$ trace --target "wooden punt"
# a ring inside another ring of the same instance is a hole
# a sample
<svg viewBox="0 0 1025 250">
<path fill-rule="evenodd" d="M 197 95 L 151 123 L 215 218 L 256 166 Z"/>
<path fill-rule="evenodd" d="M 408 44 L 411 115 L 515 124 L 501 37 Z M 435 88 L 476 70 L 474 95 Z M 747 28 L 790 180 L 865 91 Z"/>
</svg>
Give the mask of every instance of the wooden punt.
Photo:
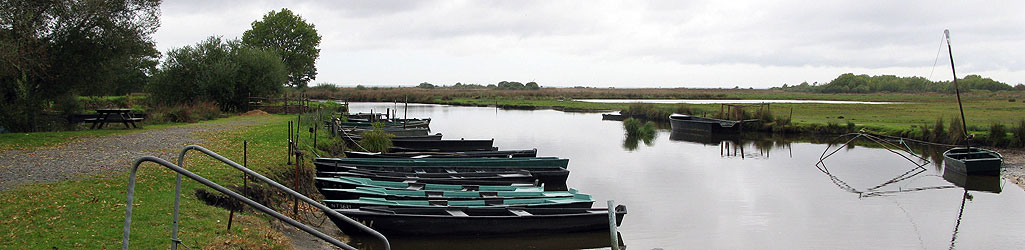
<svg viewBox="0 0 1025 250">
<path fill-rule="evenodd" d="M 580 193 L 576 190 L 572 189 L 565 191 L 545 191 L 539 187 L 514 187 L 513 189 L 497 190 L 454 190 L 450 189 L 428 190 L 418 190 L 392 189 L 380 187 L 359 187 L 350 189 L 342 188 L 323 188 L 318 190 L 328 199 L 336 200 L 351 199 L 357 199 L 361 197 L 370 197 L 385 198 L 393 200 L 463 200 L 533 198 L 571 197 Z"/>
<path fill-rule="evenodd" d="M 969 175 L 999 175 L 1002 165 L 1002 156 L 998 153 L 987 149 L 971 147 L 972 148 L 953 148 L 943 152 L 945 167 L 957 172 Z"/>
<path fill-rule="evenodd" d="M 437 208 L 400 208 L 378 207 L 363 207 L 358 209 L 335 209 L 340 213 L 364 224 L 385 235 L 461 235 L 461 236 L 569 233 L 574 232 L 608 231 L 610 226 L 608 208 L 512 208 L 508 207 L 464 208 L 441 207 Z M 337 226 L 346 234 L 359 234 L 362 230 L 355 229 L 352 225 L 332 217 Z M 615 225 L 620 225 L 627 211 L 625 206 L 620 205 L 615 208 Z"/>
<path fill-rule="evenodd" d="M 393 200 L 385 198 L 369 197 L 361 197 L 357 199 L 337 200 L 323 200 L 324 204 L 333 209 L 349 209 L 373 206 L 400 207 L 536 207 L 559 208 L 587 208 L 591 207 L 594 201 L 590 195 L 583 194 L 579 194 L 568 197 L 523 198 L 501 199 L 503 198 L 490 199 L 448 200 L 441 199 L 421 200 L 403 200 L 401 199 Z"/>
</svg>

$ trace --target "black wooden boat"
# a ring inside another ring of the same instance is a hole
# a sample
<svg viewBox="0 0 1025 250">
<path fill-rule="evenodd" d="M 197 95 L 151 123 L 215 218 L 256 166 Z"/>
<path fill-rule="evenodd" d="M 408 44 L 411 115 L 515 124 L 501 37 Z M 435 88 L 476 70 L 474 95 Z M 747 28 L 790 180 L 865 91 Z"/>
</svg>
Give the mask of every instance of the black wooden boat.
<svg viewBox="0 0 1025 250">
<path fill-rule="evenodd" d="M 409 199 L 392 199 L 373 197 L 360 197 L 356 199 L 335 200 L 329 199 L 322 200 L 331 209 L 357 209 L 363 207 L 383 206 L 390 207 L 500 207 L 573 208 L 590 208 L 593 204 L 594 200 L 590 195 L 582 194 L 566 197 L 519 198 L 503 199 L 504 198 L 489 199 L 478 199 L 456 200 L 434 199 L 415 200 Z"/>
<path fill-rule="evenodd" d="M 463 190 L 446 187 L 436 188 L 439 190 L 420 190 L 392 189 L 381 187 L 333 188 L 321 188 L 317 190 L 327 199 L 332 200 L 357 199 L 361 197 L 367 197 L 384 198 L 394 200 L 475 200 L 508 199 L 552 198 L 563 197 L 572 197 L 580 195 L 587 195 L 579 193 L 576 189 L 571 189 L 564 191 L 545 191 L 540 187 L 512 187 L 480 186 L 482 190 Z"/>
<path fill-rule="evenodd" d="M 403 175 L 379 173 L 368 171 L 341 171 L 337 172 L 318 172 L 317 177 L 356 177 L 367 178 L 373 180 L 388 181 L 405 182 L 414 181 L 412 182 L 443 184 L 450 184 L 493 185 L 503 185 L 526 184 L 532 185 L 537 184 L 537 180 L 529 172 L 510 174 L 498 174 L 490 176 L 470 177 L 455 176 L 441 177 L 419 177 L 415 175 Z"/>
<path fill-rule="evenodd" d="M 387 133 L 392 134 L 396 136 L 423 136 L 428 135 L 430 130 L 427 128 L 404 128 L 386 127 L 382 129 Z M 343 128 L 339 131 L 349 134 L 356 135 L 360 135 L 364 132 L 373 130 L 366 128 Z"/>
<path fill-rule="evenodd" d="M 315 177 L 315 187 L 321 188 L 353 189 L 359 187 L 378 187 L 392 189 L 423 190 L 513 190 L 519 187 L 537 187 L 537 185 L 531 184 L 492 185 L 458 184 L 445 184 L 421 182 L 412 180 L 402 181 L 383 181 L 360 177 L 353 177 L 341 176 L 339 177 Z"/>
<path fill-rule="evenodd" d="M 503 158 L 526 157 L 537 157 L 537 149 L 529 150 L 509 150 L 487 151 L 473 151 L 451 152 L 403 152 L 379 153 L 352 151 L 346 151 L 345 153 L 348 158 Z"/>
<path fill-rule="evenodd" d="M 410 166 L 414 167 L 435 166 L 470 166 L 486 168 L 487 167 L 519 167 L 530 168 L 534 167 L 541 168 L 554 167 L 567 168 L 569 160 L 556 157 L 521 157 L 519 158 L 439 158 L 417 159 L 385 158 L 315 158 L 314 163 L 335 163 L 343 165 L 366 166 Z"/>
<path fill-rule="evenodd" d="M 637 115 L 627 114 L 623 114 L 619 113 L 621 114 L 602 114 L 602 120 L 625 121 L 624 120 L 631 118 L 640 118 L 643 116 Z"/>
<path fill-rule="evenodd" d="M 437 134 L 427 135 L 400 136 L 396 135 L 390 139 L 394 140 L 442 140 L 442 133 L 435 133 Z M 341 135 L 342 139 L 349 143 L 358 142 L 362 139 L 362 135 L 345 133 Z"/>
<path fill-rule="evenodd" d="M 1002 165 L 1002 157 L 999 153 L 985 149 L 973 147 L 969 148 L 953 148 L 943 152 L 945 167 L 955 171 L 969 175 L 999 175 Z"/>
<path fill-rule="evenodd" d="M 490 236 L 475 237 L 461 236 L 446 237 L 428 236 L 388 236 L 391 249 L 443 250 L 464 249 L 481 249 L 483 245 L 489 250 L 506 250 L 547 249 L 557 250 L 568 249 L 611 249 L 610 233 L 605 231 L 532 235 Z M 369 236 L 350 236 L 352 244 L 370 250 L 381 250 L 385 248 L 379 239 Z M 620 245 L 619 249 L 626 249 L 626 244 L 621 235 L 617 235 Z"/>
<path fill-rule="evenodd" d="M 390 151 L 395 152 L 450 152 L 473 151 L 497 151 L 493 139 L 483 140 L 467 140 L 463 139 L 455 140 L 416 140 L 394 139 L 392 141 L 393 147 Z"/>
<path fill-rule="evenodd" d="M 671 126 L 673 131 L 691 131 L 698 132 L 721 133 L 737 133 L 741 131 L 743 122 L 739 121 L 726 120 L 678 114 L 674 114 L 669 117 Z"/>
<path fill-rule="evenodd" d="M 539 184 L 543 184 L 547 190 L 566 190 L 566 184 L 570 171 L 564 168 L 556 166 L 414 166 L 362 165 L 349 165 L 345 163 L 321 162 L 314 162 L 316 168 L 318 173 L 335 172 L 359 170 L 360 171 L 369 171 L 377 173 L 388 172 L 395 173 L 414 174 L 421 177 L 460 177 L 483 176 L 493 176 L 497 174 L 510 174 L 525 171 L 535 178 Z"/>
<path fill-rule="evenodd" d="M 409 208 L 363 207 L 358 209 L 335 209 L 340 213 L 364 224 L 385 235 L 496 235 L 541 234 L 597 231 L 608 231 L 610 226 L 608 208 L 439 208 Z M 337 226 L 346 234 L 358 234 L 362 231 L 343 221 L 332 217 Z M 620 225 L 627 211 L 625 206 L 620 205 L 615 208 L 616 226 Z"/>
</svg>

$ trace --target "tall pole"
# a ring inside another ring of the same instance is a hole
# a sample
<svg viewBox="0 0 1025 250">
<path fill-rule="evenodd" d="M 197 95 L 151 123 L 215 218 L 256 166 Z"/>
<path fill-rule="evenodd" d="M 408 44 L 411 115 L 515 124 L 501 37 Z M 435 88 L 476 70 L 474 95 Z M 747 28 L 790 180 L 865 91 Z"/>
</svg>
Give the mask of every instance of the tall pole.
<svg viewBox="0 0 1025 250">
<path fill-rule="evenodd" d="M 950 40 L 949 30 L 945 29 L 944 34 L 946 38 L 953 76 L 953 83 L 954 85 L 962 121 L 962 130 L 964 138 L 966 139 L 968 138 L 966 126 L 966 123 L 958 87 L 955 67 L 954 66 L 954 62 L 952 52 L 952 48 Z"/>
<path fill-rule="evenodd" d="M 409 95 L 405 96 L 404 105 L 404 117 L 403 128 L 405 128 L 408 121 L 408 96 Z"/>
</svg>

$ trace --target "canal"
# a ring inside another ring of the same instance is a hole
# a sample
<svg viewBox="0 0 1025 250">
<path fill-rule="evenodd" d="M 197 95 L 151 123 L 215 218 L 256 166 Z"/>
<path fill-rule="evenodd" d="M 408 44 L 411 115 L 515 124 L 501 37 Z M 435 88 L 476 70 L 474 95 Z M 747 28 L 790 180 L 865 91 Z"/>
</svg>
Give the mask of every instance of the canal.
<svg viewBox="0 0 1025 250">
<path fill-rule="evenodd" d="M 778 138 L 730 139 L 674 134 L 662 128 L 655 137 L 640 141 L 626 138 L 621 121 L 602 121 L 600 114 L 563 112 L 550 110 L 500 110 L 495 108 L 410 104 L 407 111 L 410 118 L 432 118 L 431 132 L 443 133 L 445 139 L 495 139 L 495 145 L 503 150 L 538 148 L 538 156 L 556 156 L 570 159 L 568 186 L 595 196 L 595 206 L 604 206 L 606 199 L 627 205 L 629 212 L 619 229 L 624 243 L 630 249 L 947 249 L 1020 249 L 1025 242 L 1025 191 L 1012 183 L 999 179 L 969 180 L 969 189 L 963 188 L 966 179 L 944 174 L 935 150 L 916 151 L 930 156 L 911 162 L 885 149 L 861 146 L 846 147 L 817 165 L 828 144 Z M 562 249 L 608 247 L 608 232 L 591 234 L 495 239 L 474 239 L 464 236 L 435 239 L 392 239 L 396 249 Z M 351 103 L 351 112 L 383 112 L 387 109 L 404 109 L 401 103 Z M 372 244 L 370 240 L 353 239 L 354 245 Z"/>
</svg>

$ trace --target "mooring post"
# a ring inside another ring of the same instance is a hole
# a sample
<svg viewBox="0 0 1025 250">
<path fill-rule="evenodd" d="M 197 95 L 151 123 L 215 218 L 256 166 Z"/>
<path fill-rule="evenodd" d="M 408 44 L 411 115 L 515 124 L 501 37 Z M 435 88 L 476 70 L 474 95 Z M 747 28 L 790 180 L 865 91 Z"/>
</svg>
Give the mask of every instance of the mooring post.
<svg viewBox="0 0 1025 250">
<path fill-rule="evenodd" d="M 609 220 L 609 224 L 611 241 L 612 249 L 615 250 L 619 250 L 618 234 L 617 230 L 616 219 L 615 204 L 614 200 L 609 200 L 607 201 Z"/>
<path fill-rule="evenodd" d="M 288 161 L 287 164 L 290 165 L 292 164 L 292 149 L 293 151 L 292 144 L 293 140 L 292 139 L 292 121 L 288 121 L 288 135 L 287 144 L 288 150 L 286 157 Z"/>
<path fill-rule="evenodd" d="M 301 153 L 297 151 L 296 154 L 296 166 L 295 171 L 294 186 L 293 190 L 299 190 L 299 169 L 302 163 L 301 164 L 302 156 L 301 158 Z M 299 199 L 297 196 L 293 196 L 294 200 L 294 207 L 293 211 L 296 218 L 299 218 L 298 209 Z"/>
</svg>

